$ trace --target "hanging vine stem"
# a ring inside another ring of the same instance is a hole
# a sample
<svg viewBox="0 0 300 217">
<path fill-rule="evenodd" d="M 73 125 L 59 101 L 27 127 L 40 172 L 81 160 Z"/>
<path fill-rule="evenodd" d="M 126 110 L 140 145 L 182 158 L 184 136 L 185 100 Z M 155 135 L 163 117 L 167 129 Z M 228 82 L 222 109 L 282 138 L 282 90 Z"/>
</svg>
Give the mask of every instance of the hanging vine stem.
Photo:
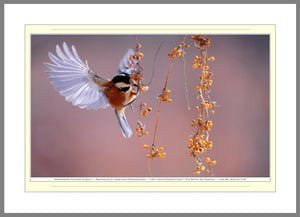
<svg viewBox="0 0 300 217">
<path fill-rule="evenodd" d="M 183 65 L 184 79 L 184 83 L 186 95 L 186 99 L 188 110 L 192 109 L 190 107 L 188 93 L 187 81 L 186 72 L 186 61 L 184 55 L 182 59 L 183 61 Z"/>
<path fill-rule="evenodd" d="M 161 104 L 163 100 L 160 100 L 157 113 L 155 125 L 154 133 L 153 142 L 153 146 L 155 143 L 156 135 L 158 123 L 159 116 L 161 105 Z M 166 90 L 169 78 L 170 73 L 175 59 L 172 59 L 172 61 L 169 68 L 166 80 L 165 85 L 163 89 L 163 93 L 162 96 L 165 92 L 165 95 L 167 91 Z"/>
<path fill-rule="evenodd" d="M 155 143 L 157 131 L 159 117 L 161 105 L 164 100 L 163 99 L 164 96 L 167 96 L 167 93 L 170 93 L 170 91 L 167 91 L 167 86 L 171 70 L 175 60 L 175 58 L 171 61 L 167 76 L 164 87 L 162 91 L 162 94 L 160 95 L 160 99 L 157 113 L 156 118 L 155 127 L 154 132 L 152 145 L 151 150 L 154 151 L 156 146 Z M 148 159 L 148 164 L 149 174 L 151 178 L 152 176 L 151 171 L 150 160 L 154 158 L 151 158 L 151 154 L 150 157 Z M 167 101 L 171 102 L 169 98 Z M 164 155 L 160 155 L 163 156 L 165 156 L 165 152 Z"/>
<path fill-rule="evenodd" d="M 158 124 L 160 112 L 162 102 L 163 102 L 171 103 L 172 101 L 169 97 L 169 93 L 170 95 L 171 91 L 167 89 L 167 87 L 170 75 L 171 72 L 175 61 L 175 57 L 182 58 L 183 58 L 185 52 L 184 51 L 184 47 L 188 48 L 190 46 L 186 45 L 185 45 L 184 41 L 180 44 L 180 45 L 174 48 L 170 54 L 168 54 L 168 55 L 171 60 L 171 62 L 168 71 L 165 83 L 161 93 L 159 96 L 159 103 L 156 117 L 154 133 L 153 137 L 153 141 L 151 146 L 150 153 L 147 155 L 148 159 L 148 165 L 149 175 L 152 176 L 151 169 L 150 160 L 153 159 L 158 156 L 161 158 L 165 158 L 166 153 L 160 153 L 164 150 L 163 147 L 158 148 L 156 144 L 156 138 L 158 126 Z M 185 41 L 186 36 L 185 35 L 184 39 Z"/>
<path fill-rule="evenodd" d="M 146 85 L 149 86 L 151 84 L 155 73 L 155 67 L 157 56 L 165 40 L 165 37 L 160 44 L 155 54 L 153 64 L 153 69 L 151 77 L 149 83 Z"/>
<path fill-rule="evenodd" d="M 210 45 L 210 40 L 207 36 L 196 35 L 189 38 L 194 41 L 194 44 L 197 50 L 200 50 L 200 57 L 195 55 L 193 68 L 198 72 L 200 72 L 199 81 L 199 86 L 194 87 L 198 93 L 197 100 L 199 97 L 201 102 L 199 106 L 196 106 L 195 110 L 199 112 L 197 119 L 193 120 L 191 125 L 196 128 L 196 131 L 191 137 L 188 141 L 188 148 L 191 149 L 190 156 L 193 157 L 196 163 L 196 167 L 193 173 L 200 174 L 204 172 L 208 174 L 212 172 L 212 166 L 216 165 L 216 161 L 211 159 L 210 157 L 203 158 L 201 154 L 208 153 L 212 149 L 213 145 L 212 141 L 209 141 L 209 132 L 214 123 L 209 119 L 209 113 L 214 115 L 215 111 L 211 109 L 216 106 L 216 103 L 211 101 L 209 95 L 210 89 L 212 85 L 213 81 L 212 79 L 213 73 L 208 71 L 209 67 L 208 65 L 208 61 L 213 61 L 216 59 L 213 57 L 208 58 L 207 49 Z"/>
</svg>

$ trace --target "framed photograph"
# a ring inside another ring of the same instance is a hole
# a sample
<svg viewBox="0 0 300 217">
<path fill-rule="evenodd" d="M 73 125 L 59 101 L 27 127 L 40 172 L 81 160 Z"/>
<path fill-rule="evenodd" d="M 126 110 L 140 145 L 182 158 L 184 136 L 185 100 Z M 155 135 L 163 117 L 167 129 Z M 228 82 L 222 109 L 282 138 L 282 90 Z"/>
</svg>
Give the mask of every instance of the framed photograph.
<svg viewBox="0 0 300 217">
<path fill-rule="evenodd" d="M 51 191 L 89 191 L 93 192 L 122 191 L 197 192 L 202 191 L 251 192 L 256 191 L 275 192 L 275 25 L 26 25 L 26 192 Z"/>
</svg>

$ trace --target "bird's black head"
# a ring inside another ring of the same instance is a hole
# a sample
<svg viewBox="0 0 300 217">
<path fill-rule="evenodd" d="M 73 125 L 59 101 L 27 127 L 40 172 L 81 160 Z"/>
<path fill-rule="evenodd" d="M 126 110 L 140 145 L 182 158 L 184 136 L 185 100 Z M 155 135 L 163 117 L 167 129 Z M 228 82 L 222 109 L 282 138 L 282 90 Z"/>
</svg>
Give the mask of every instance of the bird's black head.
<svg viewBox="0 0 300 217">
<path fill-rule="evenodd" d="M 115 85 L 120 91 L 125 92 L 129 90 L 131 86 L 130 77 L 130 75 L 128 74 L 123 73 L 123 74 L 116 75 L 112 80 L 112 81 Z"/>
<path fill-rule="evenodd" d="M 131 85 L 130 84 L 130 78 L 129 74 L 127 74 L 123 73 L 125 74 L 120 74 L 115 76 L 112 80 L 114 84 L 119 83 L 123 83 Z"/>
</svg>

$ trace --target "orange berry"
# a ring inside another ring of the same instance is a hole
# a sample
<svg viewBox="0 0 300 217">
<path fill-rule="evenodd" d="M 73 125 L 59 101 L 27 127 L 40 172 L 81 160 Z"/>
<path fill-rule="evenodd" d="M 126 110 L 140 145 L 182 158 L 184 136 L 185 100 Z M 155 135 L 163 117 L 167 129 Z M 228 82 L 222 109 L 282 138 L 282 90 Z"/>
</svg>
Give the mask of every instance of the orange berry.
<svg viewBox="0 0 300 217">
<path fill-rule="evenodd" d="M 206 172 L 207 173 L 209 173 L 211 171 L 207 169 Z"/>
<path fill-rule="evenodd" d="M 145 110 L 141 113 L 141 115 L 146 116 L 148 112 L 149 111 Z"/>
<path fill-rule="evenodd" d="M 141 136 L 142 138 L 142 134 L 138 134 L 139 139 Z"/>
<path fill-rule="evenodd" d="M 150 113 L 152 110 L 152 108 L 150 107 L 147 109 Z"/>
<path fill-rule="evenodd" d="M 143 102 L 142 107 L 146 107 L 147 105 L 148 104 L 144 103 Z"/>
<path fill-rule="evenodd" d="M 210 60 L 213 61 L 215 60 L 215 57 L 210 57 Z"/>
<path fill-rule="evenodd" d="M 144 150 L 145 149 L 149 149 L 149 146 L 147 145 L 143 145 Z"/>
<path fill-rule="evenodd" d="M 160 157 L 160 158 L 164 158 L 166 155 L 166 153 L 162 153 Z"/>
<path fill-rule="evenodd" d="M 194 173 L 199 174 L 200 174 L 200 171 L 198 170 L 194 170 Z"/>
<path fill-rule="evenodd" d="M 132 67 L 133 66 L 130 62 L 129 65 L 129 67 Z"/>
<path fill-rule="evenodd" d="M 167 99 L 167 103 L 171 103 L 172 101 L 172 99 Z"/>
<path fill-rule="evenodd" d="M 201 109 L 199 108 L 201 107 L 197 106 L 195 108 L 197 111 Z"/>
<path fill-rule="evenodd" d="M 207 162 L 209 162 L 211 160 L 208 156 L 205 160 Z"/>
<path fill-rule="evenodd" d="M 213 161 L 209 162 L 209 165 L 215 165 L 216 163 L 216 161 Z"/>
<path fill-rule="evenodd" d="M 205 66 L 205 70 L 208 70 L 209 68 L 209 66 Z"/>
<path fill-rule="evenodd" d="M 209 72 L 209 76 L 213 76 L 213 73 L 211 72 Z"/>
<path fill-rule="evenodd" d="M 141 132 L 140 128 L 136 128 L 136 132 L 139 133 Z"/>
<path fill-rule="evenodd" d="M 203 171 L 205 170 L 205 166 L 201 166 L 200 170 Z"/>
<path fill-rule="evenodd" d="M 133 56 L 130 56 L 129 59 L 131 62 L 133 60 Z"/>
<path fill-rule="evenodd" d="M 161 147 L 157 149 L 159 152 L 163 151 L 164 149 L 165 148 Z"/>
<path fill-rule="evenodd" d="M 148 90 L 150 88 L 147 86 L 143 87 L 142 86 L 139 90 L 142 92 L 144 92 Z"/>
<path fill-rule="evenodd" d="M 143 53 L 139 53 L 139 57 L 141 58 L 145 55 Z"/>
<path fill-rule="evenodd" d="M 189 139 L 188 141 L 189 143 L 193 143 L 193 139 Z"/>
<path fill-rule="evenodd" d="M 141 48 L 141 45 L 139 44 L 136 46 L 139 48 Z"/>
<path fill-rule="evenodd" d="M 172 91 L 168 90 L 167 89 L 166 94 L 170 94 L 171 92 Z"/>
<path fill-rule="evenodd" d="M 149 136 L 149 131 L 148 133 L 147 131 L 143 134 L 147 136 L 148 134 Z"/>
<path fill-rule="evenodd" d="M 193 66 L 194 70 L 195 69 L 198 67 L 195 63 Z"/>
<path fill-rule="evenodd" d="M 216 112 L 214 110 L 210 110 L 210 113 L 213 114 Z"/>
</svg>

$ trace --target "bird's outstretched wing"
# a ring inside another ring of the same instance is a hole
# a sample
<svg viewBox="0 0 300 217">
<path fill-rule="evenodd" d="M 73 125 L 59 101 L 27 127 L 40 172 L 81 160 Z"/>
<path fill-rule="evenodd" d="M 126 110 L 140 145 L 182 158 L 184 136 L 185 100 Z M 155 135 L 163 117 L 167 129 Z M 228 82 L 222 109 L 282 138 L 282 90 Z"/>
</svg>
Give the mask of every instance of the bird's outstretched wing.
<svg viewBox="0 0 300 217">
<path fill-rule="evenodd" d="M 119 66 L 118 74 L 123 74 L 121 73 L 130 74 L 135 67 L 135 64 L 136 66 L 137 61 L 133 59 L 134 60 L 129 60 L 130 56 L 134 56 L 135 54 L 133 50 L 131 49 L 130 48 L 121 60 Z"/>
<path fill-rule="evenodd" d="M 103 91 L 95 81 L 95 77 L 99 80 L 107 81 L 105 79 L 98 77 L 95 73 L 91 71 L 87 63 L 87 60 L 85 64 L 79 56 L 74 46 L 71 47 L 72 51 L 69 48 L 65 42 L 63 44 L 63 52 L 58 44 L 56 47 L 56 51 L 57 57 L 49 51 L 49 57 L 53 64 L 48 63 L 44 63 L 50 70 L 45 72 L 50 75 L 49 79 L 50 79 L 55 88 L 61 95 L 65 97 L 66 101 L 72 102 L 72 104 L 80 108 L 93 109 L 106 108 L 108 105 L 108 101 L 106 97 L 103 93 Z"/>
</svg>

